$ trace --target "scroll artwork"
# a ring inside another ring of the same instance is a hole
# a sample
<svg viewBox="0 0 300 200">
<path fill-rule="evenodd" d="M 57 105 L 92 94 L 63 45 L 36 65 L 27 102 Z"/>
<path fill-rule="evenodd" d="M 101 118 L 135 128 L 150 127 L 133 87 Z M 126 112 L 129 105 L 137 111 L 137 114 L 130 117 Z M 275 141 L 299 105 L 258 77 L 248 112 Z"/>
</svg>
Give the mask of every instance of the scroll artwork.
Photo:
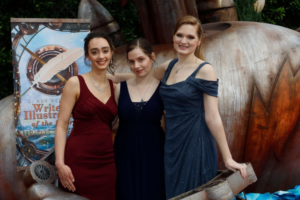
<svg viewBox="0 0 300 200">
<path fill-rule="evenodd" d="M 90 70 L 88 66 L 84 64 L 84 59 L 83 40 L 89 32 L 90 27 L 89 20 L 79 19 L 74 20 L 70 19 L 59 20 L 57 19 L 12 19 L 11 26 L 14 81 L 14 108 L 17 142 L 17 166 L 28 166 L 33 162 L 42 158 L 54 145 L 55 130 L 59 111 L 59 104 L 61 95 L 66 81 L 73 76 L 84 73 Z M 72 129 L 72 117 L 68 129 L 68 135 Z"/>
</svg>

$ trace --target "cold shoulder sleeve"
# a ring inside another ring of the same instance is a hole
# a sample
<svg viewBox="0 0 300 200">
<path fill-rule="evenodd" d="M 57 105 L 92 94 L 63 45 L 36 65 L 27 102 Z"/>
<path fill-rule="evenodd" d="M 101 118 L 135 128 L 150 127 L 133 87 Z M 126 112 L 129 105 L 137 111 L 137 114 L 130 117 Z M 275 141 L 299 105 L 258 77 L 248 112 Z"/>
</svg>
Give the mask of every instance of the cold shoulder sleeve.
<svg viewBox="0 0 300 200">
<path fill-rule="evenodd" d="M 192 78 L 188 79 L 188 82 L 199 89 L 202 92 L 207 94 L 211 96 L 218 97 L 218 91 L 219 79 L 216 80 L 218 81 L 211 81 L 203 79 L 199 79 L 194 77 L 190 77 Z"/>
</svg>

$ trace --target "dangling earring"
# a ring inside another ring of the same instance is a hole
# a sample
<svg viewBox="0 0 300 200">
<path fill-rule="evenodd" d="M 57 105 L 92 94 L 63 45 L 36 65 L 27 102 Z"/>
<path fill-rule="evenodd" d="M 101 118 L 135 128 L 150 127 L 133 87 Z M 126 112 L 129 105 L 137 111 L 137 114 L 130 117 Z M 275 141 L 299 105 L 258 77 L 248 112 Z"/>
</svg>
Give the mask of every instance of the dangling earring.
<svg viewBox="0 0 300 200">
<path fill-rule="evenodd" d="M 112 65 L 112 57 L 110 60 L 109 67 L 113 66 Z"/>
</svg>

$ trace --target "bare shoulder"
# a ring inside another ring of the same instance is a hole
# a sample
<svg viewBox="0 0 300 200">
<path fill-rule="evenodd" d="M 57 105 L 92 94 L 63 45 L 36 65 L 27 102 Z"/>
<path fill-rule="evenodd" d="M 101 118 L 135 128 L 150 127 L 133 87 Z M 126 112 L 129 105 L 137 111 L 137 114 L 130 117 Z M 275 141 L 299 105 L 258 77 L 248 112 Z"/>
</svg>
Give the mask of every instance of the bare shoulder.
<svg viewBox="0 0 300 200">
<path fill-rule="evenodd" d="M 73 96 L 77 98 L 79 96 L 80 90 L 80 85 L 79 80 L 77 76 L 74 76 L 69 79 L 68 80 L 64 87 L 63 92 L 63 94 Z"/>
<path fill-rule="evenodd" d="M 74 76 L 69 79 L 68 80 L 64 87 L 61 99 L 62 99 L 62 101 L 66 100 L 68 102 L 72 100 L 72 99 L 77 100 L 79 96 L 80 90 L 80 85 L 79 80 L 77 76 Z"/>
<path fill-rule="evenodd" d="M 208 80 L 212 81 L 216 81 L 217 79 L 217 77 L 214 70 L 213 66 L 209 64 L 205 64 L 205 65 L 201 67 L 201 68 L 198 72 L 197 71 L 196 78 Z"/>
<path fill-rule="evenodd" d="M 74 76 L 69 79 L 68 80 L 65 86 L 65 89 L 66 87 L 76 89 L 74 88 L 79 88 L 79 78 L 76 76 Z"/>
<path fill-rule="evenodd" d="M 129 86 L 135 86 L 136 85 L 135 78 L 131 78 L 130 80 L 129 78 L 126 82 L 127 86 L 131 87 Z"/>
<path fill-rule="evenodd" d="M 157 85 L 155 86 L 159 85 L 160 81 L 161 80 L 156 79 L 158 78 L 153 77 L 153 81 L 154 85 Z"/>
</svg>

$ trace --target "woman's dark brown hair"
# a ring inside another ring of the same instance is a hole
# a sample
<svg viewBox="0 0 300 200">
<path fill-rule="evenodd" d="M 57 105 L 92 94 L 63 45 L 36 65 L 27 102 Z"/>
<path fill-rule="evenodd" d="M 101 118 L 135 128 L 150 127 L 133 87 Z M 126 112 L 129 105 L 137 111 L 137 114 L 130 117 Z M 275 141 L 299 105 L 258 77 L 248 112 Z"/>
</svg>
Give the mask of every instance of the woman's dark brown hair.
<svg viewBox="0 0 300 200">
<path fill-rule="evenodd" d="M 151 55 L 152 55 L 153 51 L 153 48 L 149 41 L 143 38 L 139 38 L 135 39 L 128 43 L 126 51 L 127 61 L 128 59 L 128 53 L 133 50 L 137 48 L 140 48 L 142 52 L 150 58 L 150 59 L 154 61 Z"/>
<path fill-rule="evenodd" d="M 201 40 L 203 36 L 203 28 L 202 28 L 200 20 L 192 16 L 188 15 L 183 17 L 176 23 L 173 33 L 173 37 L 175 35 L 178 30 L 182 25 L 187 24 L 195 26 L 197 35 L 200 41 L 202 41 Z M 199 47 L 197 47 L 195 52 L 195 56 L 202 60 L 204 60 L 204 57 L 201 50 L 201 44 L 203 43 L 200 43 Z"/>
<path fill-rule="evenodd" d="M 90 65 L 90 64 L 87 59 L 88 54 L 88 46 L 90 41 L 95 38 L 101 38 L 106 39 L 110 47 L 110 50 L 113 51 L 115 50 L 115 48 L 112 42 L 108 36 L 103 34 L 99 32 L 91 32 L 85 37 L 84 42 L 84 48 L 85 56 L 84 61 L 86 65 Z M 107 71 L 112 74 L 114 75 L 115 70 L 113 62 L 114 60 L 114 55 L 113 53 L 111 60 L 112 60 L 109 64 L 107 68 Z"/>
</svg>

